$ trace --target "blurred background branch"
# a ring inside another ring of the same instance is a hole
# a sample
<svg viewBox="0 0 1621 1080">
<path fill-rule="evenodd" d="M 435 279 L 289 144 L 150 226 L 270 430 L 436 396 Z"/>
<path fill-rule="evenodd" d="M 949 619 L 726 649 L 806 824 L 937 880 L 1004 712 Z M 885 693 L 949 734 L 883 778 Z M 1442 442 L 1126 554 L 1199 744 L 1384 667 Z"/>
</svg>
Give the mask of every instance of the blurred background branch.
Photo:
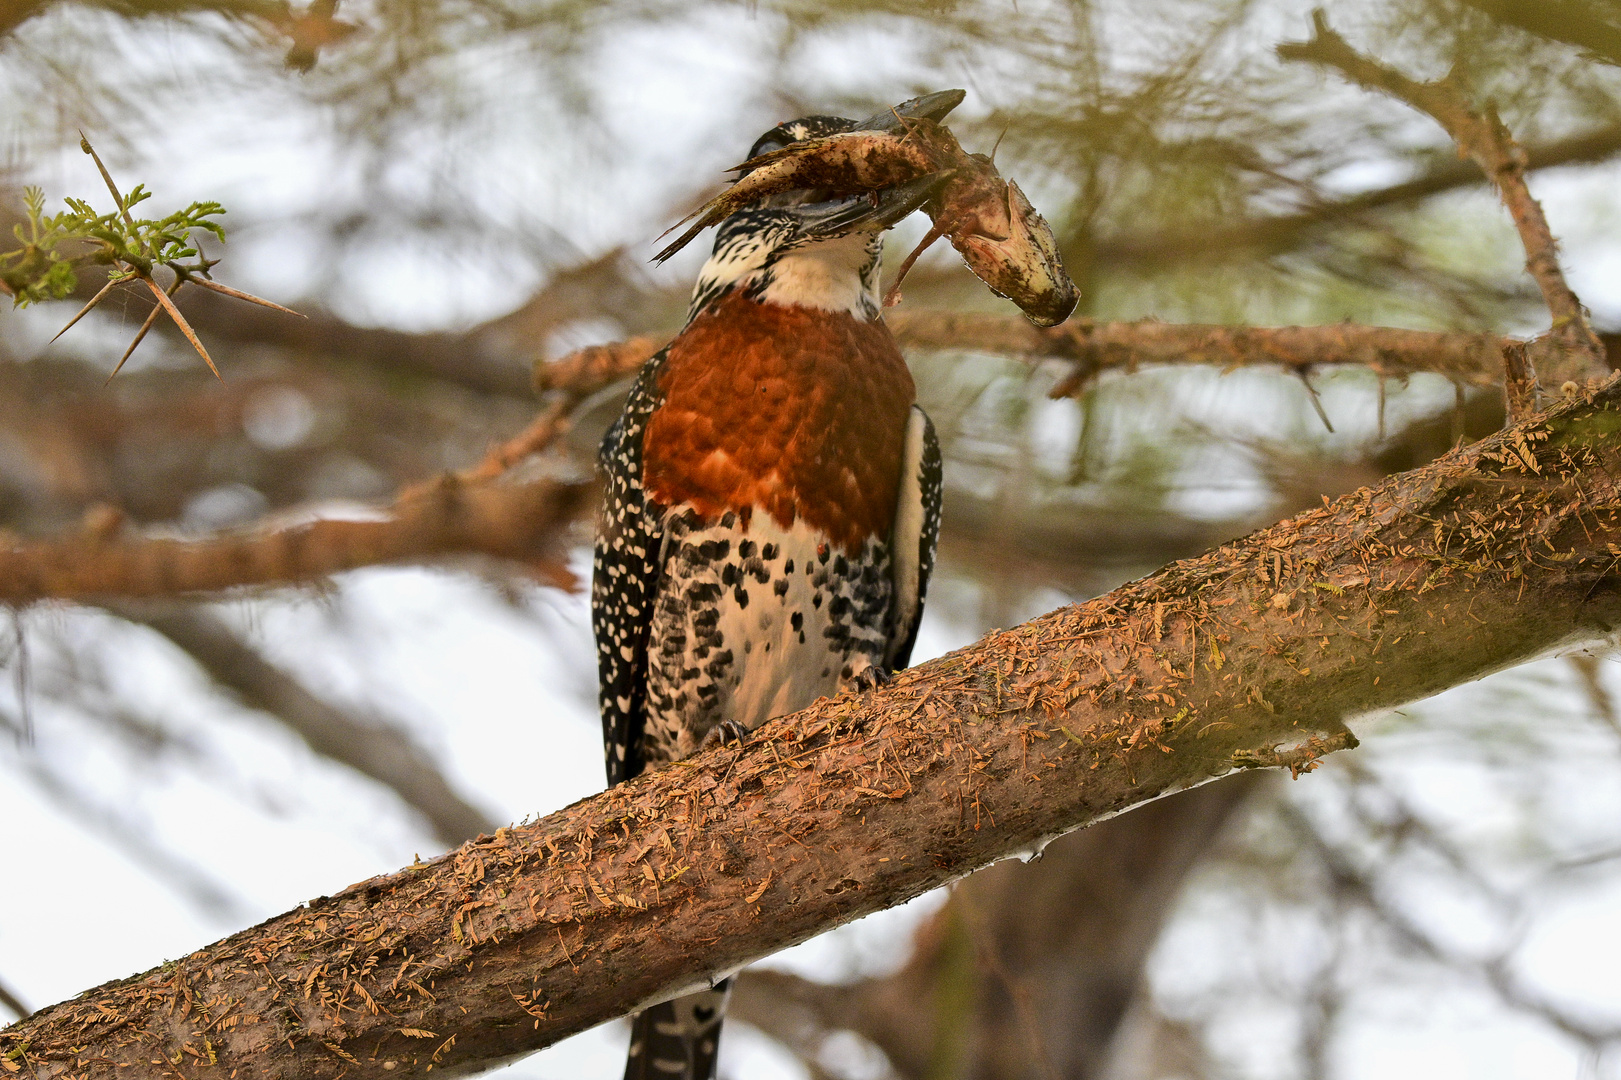
<svg viewBox="0 0 1621 1080">
<path fill-rule="evenodd" d="M 127 602 L 107 607 L 121 618 L 154 629 L 193 659 L 217 685 L 234 693 L 245 705 L 273 715 L 313 750 L 387 786 L 431 823 L 435 836 L 448 848 L 495 829 L 498 825 L 458 794 L 424 749 L 414 743 L 406 733 L 375 718 L 359 718 L 319 697 L 238 638 L 226 624 L 204 612 L 173 605 Z"/>
<path fill-rule="evenodd" d="M 216 591 L 240 586 L 305 582 L 357 567 L 467 553 L 483 553 L 541 565 L 554 554 L 557 534 L 585 504 L 590 487 L 541 481 L 501 488 L 467 487 L 448 475 L 396 503 L 389 519 L 377 521 L 324 519 L 258 533 L 217 536 L 193 541 L 157 538 L 131 539 L 99 534 L 94 525 L 81 536 L 24 543 L 0 552 L 0 573 L 9 585 L 7 599 L 19 603 L 45 598 L 145 597 Z"/>
<path fill-rule="evenodd" d="M 20 999 L 0 981 L 0 1005 L 13 1013 L 16 1019 L 20 1019 L 29 1015 L 33 1011 L 23 1004 Z"/>
<path fill-rule="evenodd" d="M 1313 12 L 1313 38 L 1308 42 L 1279 45 L 1279 57 L 1329 65 L 1363 87 L 1385 91 L 1436 120 L 1495 186 L 1518 231 L 1527 256 L 1526 269 L 1536 281 L 1553 319 L 1549 338 L 1564 348 L 1544 351 L 1544 373 L 1554 385 L 1568 380 L 1601 377 L 1608 373 L 1603 346 L 1588 324 L 1583 306 L 1570 287 L 1559 264 L 1556 244 L 1540 204 L 1533 198 L 1525 182 L 1526 158 L 1492 106 L 1482 111 L 1471 105 L 1450 80 L 1422 83 L 1357 52 L 1329 26 L 1321 9 Z M 1515 383 L 1537 379 L 1511 365 L 1508 376 L 1510 400 L 1532 396 Z"/>
<path fill-rule="evenodd" d="M 1465 0 L 1473 7 L 1485 13 L 1497 22 L 1521 28 L 1541 37 L 1578 46 L 1597 58 L 1613 64 L 1621 64 L 1621 16 L 1605 5 L 1559 0 L 1541 3 L 1524 0 Z"/>
</svg>

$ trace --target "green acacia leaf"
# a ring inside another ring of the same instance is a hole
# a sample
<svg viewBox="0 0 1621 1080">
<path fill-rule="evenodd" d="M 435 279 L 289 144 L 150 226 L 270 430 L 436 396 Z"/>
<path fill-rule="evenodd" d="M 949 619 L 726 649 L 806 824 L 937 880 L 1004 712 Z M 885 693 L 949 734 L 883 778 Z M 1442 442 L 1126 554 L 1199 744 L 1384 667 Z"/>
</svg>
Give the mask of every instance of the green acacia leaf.
<svg viewBox="0 0 1621 1080">
<path fill-rule="evenodd" d="M 200 272 L 211 262 L 182 266 L 182 261 L 201 259 L 201 249 L 194 234 L 202 230 L 224 242 L 226 230 L 212 218 L 227 212 L 217 201 L 196 201 L 161 218 L 136 218 L 128 211 L 154 197 L 144 184 L 136 184 L 111 213 L 98 213 L 87 200 L 70 196 L 63 199 L 66 209 L 56 214 L 46 214 L 44 191 L 32 186 L 23 192 L 29 220 L 14 226 L 13 233 L 20 247 L 0 254 L 0 277 L 14 293 L 14 303 L 20 307 L 41 300 L 66 298 L 77 286 L 75 263 L 90 260 L 109 264 L 109 279 L 116 282 L 151 273 L 156 265 L 174 265 L 178 271 Z M 101 250 L 65 257 L 56 250 L 62 243 L 75 241 L 98 245 Z"/>
</svg>

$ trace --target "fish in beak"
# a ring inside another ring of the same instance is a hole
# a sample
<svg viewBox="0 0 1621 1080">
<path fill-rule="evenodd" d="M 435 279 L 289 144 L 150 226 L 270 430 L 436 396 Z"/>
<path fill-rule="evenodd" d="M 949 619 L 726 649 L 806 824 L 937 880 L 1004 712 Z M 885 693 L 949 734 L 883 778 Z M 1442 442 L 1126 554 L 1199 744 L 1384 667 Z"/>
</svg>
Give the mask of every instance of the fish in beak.
<svg viewBox="0 0 1621 1080">
<path fill-rule="evenodd" d="M 1013 301 L 1035 324 L 1049 327 L 1065 320 L 1078 305 L 1078 290 L 1065 270 L 1051 229 L 1016 184 L 1001 178 L 989 156 L 967 153 L 941 121 L 964 99 L 964 91 L 951 89 L 910 99 L 859 122 L 830 117 L 809 118 L 773 130 L 756 143 L 756 155 L 735 168 L 739 181 L 677 225 L 691 223 L 684 233 L 655 256 L 657 262 L 669 258 L 704 229 L 746 208 L 763 206 L 794 210 L 808 239 L 829 239 L 861 229 L 885 230 L 918 208 L 927 211 L 934 224 L 924 241 L 904 262 L 886 303 L 897 300 L 900 280 L 923 250 L 942 236 L 948 237 L 971 271 L 995 293 Z"/>
<path fill-rule="evenodd" d="M 1033 323 L 1043 327 L 1056 325 L 1068 318 L 1078 304 L 1079 292 L 1062 263 L 1054 233 L 1014 181 L 1004 181 L 983 155 L 973 155 L 974 169 L 957 171 L 927 208 L 936 225 L 926 243 L 939 234 L 947 236 L 970 270 L 992 291 L 1014 302 Z M 921 248 L 903 264 L 903 271 L 920 252 Z"/>
</svg>

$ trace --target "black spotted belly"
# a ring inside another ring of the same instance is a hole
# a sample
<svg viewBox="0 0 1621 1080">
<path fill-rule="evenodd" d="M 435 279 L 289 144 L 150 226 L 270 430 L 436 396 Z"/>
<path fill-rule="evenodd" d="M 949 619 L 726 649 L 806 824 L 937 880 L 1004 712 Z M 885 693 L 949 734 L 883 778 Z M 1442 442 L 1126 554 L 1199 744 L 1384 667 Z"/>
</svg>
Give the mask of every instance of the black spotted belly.
<svg viewBox="0 0 1621 1080">
<path fill-rule="evenodd" d="M 841 552 L 800 521 L 785 530 L 764 514 L 756 514 L 745 532 L 731 513 L 706 527 L 689 513 L 671 519 L 665 568 L 656 591 L 650 637 L 645 749 L 649 763 L 675 760 L 694 752 L 714 725 L 729 719 L 748 729 L 837 692 L 842 684 L 870 666 L 881 666 L 887 642 L 892 585 L 888 544 L 870 539 L 854 558 Z"/>
</svg>

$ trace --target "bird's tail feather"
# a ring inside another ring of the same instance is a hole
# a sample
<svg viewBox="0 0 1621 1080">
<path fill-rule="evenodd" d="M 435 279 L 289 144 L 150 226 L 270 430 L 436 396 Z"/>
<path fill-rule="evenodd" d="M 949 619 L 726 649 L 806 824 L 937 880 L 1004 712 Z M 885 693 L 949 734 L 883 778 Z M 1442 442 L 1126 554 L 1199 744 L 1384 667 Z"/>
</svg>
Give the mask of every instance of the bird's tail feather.
<svg viewBox="0 0 1621 1080">
<path fill-rule="evenodd" d="M 713 988 L 649 1007 L 633 1017 L 631 1042 L 623 1080 L 714 1080 L 721 1027 L 731 987 L 731 979 L 719 981 Z"/>
</svg>

